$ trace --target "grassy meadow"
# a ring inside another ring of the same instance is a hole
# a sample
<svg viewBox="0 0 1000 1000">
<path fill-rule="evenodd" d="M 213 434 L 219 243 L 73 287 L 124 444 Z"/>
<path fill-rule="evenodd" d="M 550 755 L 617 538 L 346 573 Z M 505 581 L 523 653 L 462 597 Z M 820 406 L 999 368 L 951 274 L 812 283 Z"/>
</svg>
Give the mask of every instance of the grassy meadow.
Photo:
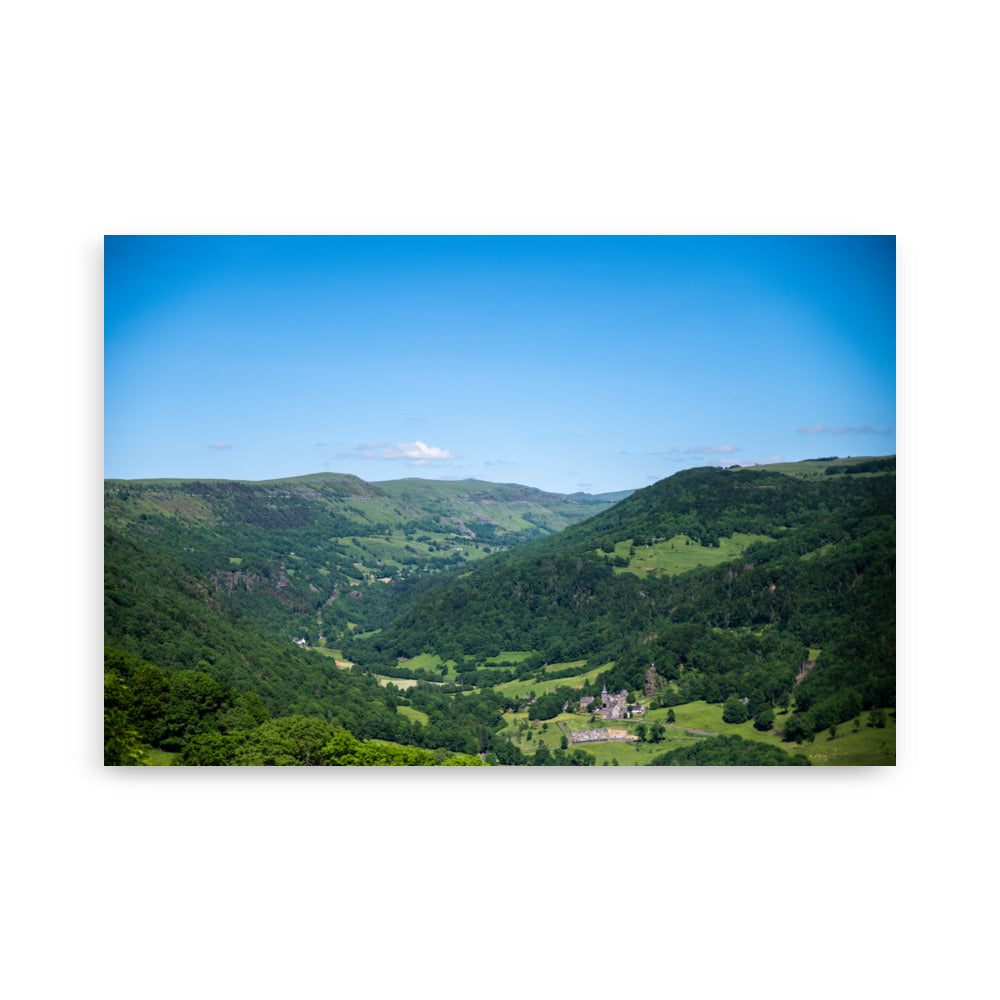
<svg viewBox="0 0 1000 1000">
<path fill-rule="evenodd" d="M 552 750 L 560 747 L 563 736 L 576 730 L 595 730 L 609 727 L 624 728 L 633 734 L 642 720 L 608 722 L 601 719 L 592 725 L 590 713 L 561 713 L 553 719 L 535 724 L 528 721 L 527 711 L 505 715 L 506 732 L 523 754 L 532 755 L 543 744 Z M 617 759 L 619 766 L 647 765 L 657 754 L 689 744 L 699 738 L 668 727 L 664 740 L 658 743 L 608 741 L 595 743 L 568 743 L 567 750 L 582 749 L 594 757 L 597 765 L 610 764 Z"/>
<path fill-rule="evenodd" d="M 492 689 L 509 697 L 522 697 L 534 691 L 537 697 L 552 691 L 559 687 L 577 687 L 595 679 L 599 674 L 608 670 L 613 664 L 607 663 L 580 674 L 548 680 L 531 679 L 513 680 L 496 686 Z M 548 665 L 547 671 L 554 671 L 576 665 L 582 665 L 586 661 L 573 661 L 568 663 Z"/>
<path fill-rule="evenodd" d="M 738 735 L 748 740 L 777 746 L 790 754 L 804 754 L 813 765 L 826 766 L 867 765 L 895 765 L 895 713 L 887 713 L 886 728 L 878 729 L 867 726 L 868 712 L 861 713 L 857 730 L 853 720 L 837 727 L 837 736 L 832 740 L 828 731 L 817 733 L 813 741 L 800 744 L 784 742 L 776 729 L 766 733 L 756 731 L 751 721 L 733 726 L 722 721 L 722 705 L 696 702 L 674 707 L 675 721 L 672 725 L 666 722 L 668 708 L 647 711 L 645 718 L 611 723 L 601 720 L 592 726 L 590 713 L 563 713 L 550 720 L 535 725 L 528 721 L 527 711 L 506 714 L 505 731 L 523 754 L 532 755 L 543 744 L 551 750 L 559 747 L 565 731 L 588 730 L 613 726 L 635 734 L 638 726 L 661 722 L 667 730 L 664 739 L 658 743 L 613 741 L 596 743 L 568 744 L 568 750 L 579 748 L 592 755 L 599 766 L 617 761 L 619 766 L 640 766 L 649 764 L 659 754 L 685 746 L 704 738 L 693 730 L 714 735 Z M 778 715 L 777 722 L 781 726 L 785 717 Z"/>
<path fill-rule="evenodd" d="M 848 467 L 855 466 L 861 463 L 878 460 L 885 456 L 855 456 L 851 457 L 826 459 L 808 459 L 795 462 L 782 462 L 744 467 L 740 471 L 752 472 L 757 471 L 772 471 L 777 472 L 800 479 L 816 479 L 825 477 L 827 468 L 834 467 Z M 860 473 L 860 475 L 871 475 L 874 473 Z"/>
<path fill-rule="evenodd" d="M 674 707 L 675 726 L 723 735 L 738 735 L 747 739 L 778 746 L 790 753 L 803 753 L 814 765 L 874 764 L 895 765 L 896 720 L 892 711 L 888 712 L 885 729 L 868 727 L 868 712 L 861 712 L 857 731 L 852 720 L 837 726 L 837 738 L 831 739 L 827 730 L 816 734 L 813 741 L 800 744 L 783 742 L 777 729 L 764 733 L 757 731 L 750 721 L 735 726 L 722 721 L 722 705 L 703 702 L 695 702 Z M 648 721 L 665 723 L 669 709 L 657 709 L 647 713 Z M 787 716 L 778 714 L 775 721 L 778 728 L 782 727 Z"/>
<path fill-rule="evenodd" d="M 719 548 L 702 546 L 685 535 L 680 535 L 648 545 L 635 547 L 633 553 L 633 543 L 628 540 L 617 542 L 613 553 L 597 552 L 606 558 L 621 557 L 629 559 L 628 567 L 615 567 L 615 573 L 630 573 L 641 576 L 651 573 L 659 575 L 676 575 L 693 569 L 715 566 L 737 558 L 753 543 L 772 540 L 769 536 L 752 534 L 736 533 L 730 537 L 721 539 Z"/>
<path fill-rule="evenodd" d="M 497 656 L 489 657 L 484 661 L 488 665 L 518 664 L 534 654 L 530 651 L 502 651 Z"/>
<path fill-rule="evenodd" d="M 411 721 L 420 723 L 422 725 L 426 725 L 429 720 L 429 716 L 424 712 L 408 706 L 399 705 L 396 709 L 397 713 L 406 717 Z"/>
</svg>

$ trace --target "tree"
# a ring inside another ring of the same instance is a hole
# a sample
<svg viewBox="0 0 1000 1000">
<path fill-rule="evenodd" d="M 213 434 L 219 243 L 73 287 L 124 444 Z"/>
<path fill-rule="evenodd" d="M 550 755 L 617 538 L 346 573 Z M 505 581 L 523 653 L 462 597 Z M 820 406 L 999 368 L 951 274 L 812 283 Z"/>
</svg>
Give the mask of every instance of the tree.
<svg viewBox="0 0 1000 1000">
<path fill-rule="evenodd" d="M 443 761 L 441 766 L 486 766 L 477 754 L 453 754 Z M 408 750 L 413 748 L 399 748 L 404 750 Z"/>
<path fill-rule="evenodd" d="M 774 711 L 769 708 L 765 708 L 758 712 L 754 720 L 754 726 L 758 731 L 765 732 L 770 731 L 774 723 Z"/>
<path fill-rule="evenodd" d="M 667 722 L 673 725 L 676 721 L 676 716 L 673 708 L 669 708 L 667 715 Z"/>
<path fill-rule="evenodd" d="M 258 694 L 252 691 L 239 694 L 235 698 L 231 706 L 220 714 L 220 724 L 225 731 L 244 730 L 253 729 L 269 720 L 269 715 Z"/>
<path fill-rule="evenodd" d="M 333 730 L 328 724 L 317 718 L 301 716 L 291 716 L 270 721 L 260 726 L 249 735 L 233 762 L 237 765 L 252 766 L 313 766 L 327 763 L 325 749 L 335 735 Z"/>
<path fill-rule="evenodd" d="M 873 707 L 870 711 L 868 725 L 870 727 L 885 728 L 886 722 L 885 711 L 878 707 Z"/>
<path fill-rule="evenodd" d="M 130 696 L 127 686 L 116 673 L 111 672 L 104 675 L 105 708 L 104 713 L 104 765 L 109 766 L 138 766 L 144 764 L 144 754 L 139 741 L 139 733 L 132 725 L 127 712 Z"/>
<path fill-rule="evenodd" d="M 194 737 L 173 761 L 175 766 L 232 766 L 236 757 L 249 736 L 249 732 L 230 732 L 228 733 L 206 733 Z"/>
<path fill-rule="evenodd" d="M 810 761 L 802 754 L 792 755 L 775 746 L 750 741 L 738 736 L 707 737 L 688 747 L 684 747 L 658 755 L 650 762 L 650 766 L 810 766 Z"/>
<path fill-rule="evenodd" d="M 515 746 L 506 738 L 497 738 L 494 744 L 493 751 L 496 756 L 497 762 L 502 765 L 521 765 L 525 763 L 525 758 L 519 748 Z"/>
<path fill-rule="evenodd" d="M 792 741 L 800 743 L 810 740 L 814 734 L 814 730 L 811 718 L 807 713 L 795 713 L 789 717 L 785 723 L 782 739 L 786 741 Z"/>
<path fill-rule="evenodd" d="M 148 663 L 137 664 L 128 681 L 130 696 L 129 716 L 142 738 L 149 743 L 155 742 L 157 721 L 169 696 L 170 686 L 167 674 Z"/>
<path fill-rule="evenodd" d="M 219 731 L 221 727 L 220 713 L 232 703 L 233 693 L 230 689 L 216 682 L 206 674 L 198 671 L 182 670 L 170 674 L 170 692 L 164 702 L 158 728 L 159 744 L 167 749 L 179 750 L 194 736 L 201 733 Z"/>
<path fill-rule="evenodd" d="M 746 722 L 748 717 L 748 713 L 746 705 L 735 695 L 730 695 L 726 700 L 724 704 L 722 717 L 724 722 L 731 724 L 740 724 Z"/>
</svg>

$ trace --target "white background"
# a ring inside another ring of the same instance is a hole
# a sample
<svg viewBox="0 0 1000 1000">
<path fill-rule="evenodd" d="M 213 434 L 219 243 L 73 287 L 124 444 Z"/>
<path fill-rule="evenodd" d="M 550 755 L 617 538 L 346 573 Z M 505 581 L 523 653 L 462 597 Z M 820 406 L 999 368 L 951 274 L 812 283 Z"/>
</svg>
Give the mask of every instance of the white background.
<svg viewBox="0 0 1000 1000">
<path fill-rule="evenodd" d="M 297 3 L 112 3 L 24 5 L 6 14 L 0 56 L 4 101 L 4 509 L 8 525 L 3 581 L 8 653 L 5 659 L 4 977 L 15 997 L 190 997 L 323 995 L 505 997 L 543 994 L 864 997 L 932 993 L 983 995 L 997 869 L 993 846 L 996 585 L 993 564 L 997 233 L 996 62 L 986 4 L 840 3 Z M 898 235 L 899 763 L 895 769 L 610 769 L 423 773 L 255 772 L 102 769 L 100 747 L 102 388 L 102 236 L 106 233 L 889 233 Z"/>
</svg>

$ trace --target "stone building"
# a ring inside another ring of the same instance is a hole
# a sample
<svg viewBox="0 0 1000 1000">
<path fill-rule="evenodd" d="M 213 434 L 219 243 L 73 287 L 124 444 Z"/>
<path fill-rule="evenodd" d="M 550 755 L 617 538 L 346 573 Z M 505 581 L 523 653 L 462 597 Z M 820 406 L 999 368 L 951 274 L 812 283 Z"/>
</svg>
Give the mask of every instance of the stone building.
<svg viewBox="0 0 1000 1000">
<path fill-rule="evenodd" d="M 617 720 L 626 718 L 628 714 L 627 695 L 627 690 L 623 690 L 617 694 L 609 694 L 605 684 L 601 693 L 602 704 L 601 717 L 610 720 Z"/>
</svg>

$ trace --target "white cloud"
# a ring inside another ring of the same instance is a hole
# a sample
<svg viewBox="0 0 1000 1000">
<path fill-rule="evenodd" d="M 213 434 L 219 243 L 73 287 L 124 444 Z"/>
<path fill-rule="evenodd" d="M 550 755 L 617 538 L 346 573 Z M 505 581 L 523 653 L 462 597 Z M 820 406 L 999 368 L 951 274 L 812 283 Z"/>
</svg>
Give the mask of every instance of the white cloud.
<svg viewBox="0 0 1000 1000">
<path fill-rule="evenodd" d="M 230 449 L 234 446 L 228 443 L 217 442 L 208 446 L 212 449 L 219 450 L 223 450 Z"/>
<path fill-rule="evenodd" d="M 426 466 L 438 461 L 446 461 L 461 458 L 462 456 L 437 447 L 431 447 L 420 441 L 410 443 L 402 443 L 387 447 L 381 452 L 381 457 L 387 459 L 406 459 L 409 466 Z"/>
</svg>

